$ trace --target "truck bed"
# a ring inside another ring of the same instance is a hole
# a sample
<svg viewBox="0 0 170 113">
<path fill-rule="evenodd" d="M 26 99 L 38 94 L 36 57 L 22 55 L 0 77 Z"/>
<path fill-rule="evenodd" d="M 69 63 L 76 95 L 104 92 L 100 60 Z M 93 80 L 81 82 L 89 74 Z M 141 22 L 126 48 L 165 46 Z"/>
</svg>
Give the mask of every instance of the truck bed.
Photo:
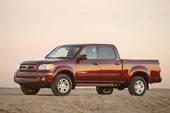
<svg viewBox="0 0 170 113">
<path fill-rule="evenodd" d="M 129 81 L 131 76 L 132 76 L 137 72 L 142 73 L 144 72 L 147 76 L 149 81 L 147 82 L 151 83 L 158 82 L 161 80 L 160 75 L 161 69 L 160 71 L 160 66 L 159 66 L 160 64 L 158 60 L 142 60 L 138 59 L 140 60 L 136 59 L 137 60 L 129 59 L 122 59 L 122 67 L 123 69 L 121 81 L 131 82 Z"/>
</svg>

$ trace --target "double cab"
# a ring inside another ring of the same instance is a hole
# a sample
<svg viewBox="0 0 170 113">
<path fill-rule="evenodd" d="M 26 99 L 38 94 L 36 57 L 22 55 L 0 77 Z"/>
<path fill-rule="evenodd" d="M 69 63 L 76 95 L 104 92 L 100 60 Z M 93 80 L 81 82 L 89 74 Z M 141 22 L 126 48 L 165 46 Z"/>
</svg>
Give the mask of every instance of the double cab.
<svg viewBox="0 0 170 113">
<path fill-rule="evenodd" d="M 128 88 L 129 94 L 137 96 L 143 96 L 149 88 L 149 84 L 161 82 L 162 78 L 160 76 L 161 71 L 158 60 L 140 60 L 120 59 L 120 57 L 117 49 L 114 45 L 110 44 L 77 44 L 75 45 L 63 45 L 57 47 L 48 54 L 45 58 L 41 60 L 37 60 L 25 61 L 20 63 L 14 76 L 14 81 L 19 84 L 23 93 L 27 95 L 34 95 L 38 93 L 41 88 L 51 88 L 54 95 L 59 96 L 64 96 L 70 94 L 71 90 L 78 86 L 95 86 L 97 93 L 103 95 L 108 95 L 113 93 L 113 89 L 124 90 L 122 89 Z"/>
</svg>

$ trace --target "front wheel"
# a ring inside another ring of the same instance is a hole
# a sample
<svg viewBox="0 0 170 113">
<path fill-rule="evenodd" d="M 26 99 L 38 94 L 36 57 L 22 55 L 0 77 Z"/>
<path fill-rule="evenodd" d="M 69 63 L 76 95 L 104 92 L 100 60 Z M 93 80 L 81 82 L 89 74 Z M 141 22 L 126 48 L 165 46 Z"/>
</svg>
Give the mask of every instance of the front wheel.
<svg viewBox="0 0 170 113">
<path fill-rule="evenodd" d="M 108 95 L 112 94 L 113 90 L 113 88 L 109 87 L 98 87 L 97 85 L 96 89 L 97 93 L 101 95 Z"/>
<path fill-rule="evenodd" d="M 143 77 L 137 76 L 133 78 L 132 79 L 132 80 L 128 87 L 129 93 L 132 95 L 139 96 L 143 96 L 145 93 L 147 88 L 147 84 Z"/>
<path fill-rule="evenodd" d="M 64 96 L 68 95 L 71 91 L 72 87 L 72 82 L 70 78 L 71 77 L 66 76 L 68 75 L 62 74 L 58 74 L 60 75 L 57 75 L 54 81 L 51 86 L 52 91 L 54 95 L 59 96 Z"/>
<path fill-rule="evenodd" d="M 33 87 L 29 87 L 25 85 L 21 85 L 20 88 L 21 86 L 21 90 L 24 94 L 29 95 L 34 95 L 38 93 L 40 89 L 40 88 Z"/>
</svg>

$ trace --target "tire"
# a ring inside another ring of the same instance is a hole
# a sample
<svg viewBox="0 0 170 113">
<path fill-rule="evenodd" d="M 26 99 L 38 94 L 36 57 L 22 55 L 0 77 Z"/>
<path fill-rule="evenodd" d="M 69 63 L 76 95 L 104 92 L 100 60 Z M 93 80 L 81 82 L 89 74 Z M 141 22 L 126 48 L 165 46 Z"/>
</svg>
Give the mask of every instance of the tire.
<svg viewBox="0 0 170 113">
<path fill-rule="evenodd" d="M 134 93 L 132 91 L 132 87 L 131 89 L 132 85 L 132 81 L 128 86 L 128 90 L 130 95 L 134 95 Z"/>
<path fill-rule="evenodd" d="M 68 95 L 71 91 L 72 87 L 72 83 L 71 78 L 64 74 L 61 74 L 57 75 L 54 81 L 51 85 L 51 87 L 52 91 L 55 96 L 64 96 Z"/>
<path fill-rule="evenodd" d="M 98 87 L 97 85 L 96 90 L 99 95 L 108 95 L 112 94 L 113 90 L 113 88 L 109 87 Z"/>
<path fill-rule="evenodd" d="M 33 87 L 29 87 L 25 85 L 21 85 L 20 87 L 22 92 L 27 95 L 34 95 L 38 93 L 40 89 L 40 88 Z"/>
<path fill-rule="evenodd" d="M 132 78 L 131 82 L 128 87 L 128 90 L 131 95 L 139 96 L 143 96 L 145 93 L 147 88 L 147 84 L 143 77 L 138 76 L 134 76 L 136 77 Z"/>
</svg>

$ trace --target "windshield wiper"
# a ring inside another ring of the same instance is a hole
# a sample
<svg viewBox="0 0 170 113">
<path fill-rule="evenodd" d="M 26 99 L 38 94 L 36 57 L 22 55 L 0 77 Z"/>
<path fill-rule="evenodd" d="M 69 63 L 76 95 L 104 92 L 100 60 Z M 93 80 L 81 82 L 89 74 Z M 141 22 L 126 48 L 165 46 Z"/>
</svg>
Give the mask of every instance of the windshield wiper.
<svg viewBox="0 0 170 113">
<path fill-rule="evenodd" d="M 56 58 L 67 59 L 67 57 L 54 57 Z"/>
<path fill-rule="evenodd" d="M 45 57 L 48 58 L 55 58 L 53 59 L 57 58 L 66 59 L 70 59 L 66 57 Z"/>
</svg>

